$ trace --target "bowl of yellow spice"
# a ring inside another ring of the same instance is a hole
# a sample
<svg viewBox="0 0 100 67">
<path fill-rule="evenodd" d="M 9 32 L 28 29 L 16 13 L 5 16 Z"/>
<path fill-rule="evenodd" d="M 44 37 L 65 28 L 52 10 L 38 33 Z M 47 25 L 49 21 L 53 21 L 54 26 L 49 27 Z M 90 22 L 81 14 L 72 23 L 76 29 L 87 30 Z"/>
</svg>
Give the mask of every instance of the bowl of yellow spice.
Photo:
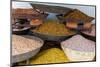
<svg viewBox="0 0 100 67">
<path fill-rule="evenodd" d="M 75 34 L 76 34 L 76 32 L 68 29 L 66 27 L 64 24 L 60 23 L 57 21 L 47 20 L 49 21 L 46 21 L 41 25 L 35 29 L 30 31 L 33 32 L 31 34 L 35 36 L 39 37 L 45 40 L 54 41 L 58 41 L 59 42 L 65 40 L 65 39 L 70 37 Z"/>
</svg>

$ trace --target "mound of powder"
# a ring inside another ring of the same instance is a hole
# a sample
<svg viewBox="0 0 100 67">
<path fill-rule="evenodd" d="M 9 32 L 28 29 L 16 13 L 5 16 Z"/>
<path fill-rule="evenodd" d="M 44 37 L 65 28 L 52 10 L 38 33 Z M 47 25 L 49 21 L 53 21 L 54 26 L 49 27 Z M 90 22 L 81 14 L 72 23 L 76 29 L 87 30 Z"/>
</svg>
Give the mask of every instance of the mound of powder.
<svg viewBox="0 0 100 67">
<path fill-rule="evenodd" d="M 12 35 L 12 56 L 13 56 L 25 53 L 32 51 L 42 46 L 43 42 L 42 44 L 42 41 L 41 41 L 37 39 L 36 40 L 34 36 L 34 39 L 27 38 L 20 36 L 16 35 Z"/>
<path fill-rule="evenodd" d="M 69 48 L 73 50 L 79 51 L 90 52 L 94 52 L 95 50 L 95 42 L 87 39 L 80 35 L 76 35 L 74 36 L 68 40 L 64 41 L 61 43 L 64 47 Z"/>
</svg>

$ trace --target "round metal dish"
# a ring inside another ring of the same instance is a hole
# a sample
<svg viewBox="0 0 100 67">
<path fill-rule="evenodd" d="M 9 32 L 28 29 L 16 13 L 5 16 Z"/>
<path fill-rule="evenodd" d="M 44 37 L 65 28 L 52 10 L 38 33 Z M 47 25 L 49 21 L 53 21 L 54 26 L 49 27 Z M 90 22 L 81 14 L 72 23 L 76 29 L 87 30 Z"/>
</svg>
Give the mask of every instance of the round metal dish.
<svg viewBox="0 0 100 67">
<path fill-rule="evenodd" d="M 51 41 L 55 41 L 60 42 L 69 38 L 73 36 L 74 35 L 76 34 L 70 35 L 66 36 L 68 35 L 64 36 L 56 36 L 43 34 L 35 32 L 30 31 L 30 33 L 29 34 L 40 38 L 44 40 Z"/>
<path fill-rule="evenodd" d="M 41 43 L 40 47 L 39 45 L 37 49 L 36 47 L 35 49 L 30 51 L 26 53 L 21 54 L 12 56 L 12 58 L 11 62 L 14 63 L 20 62 L 28 59 L 34 56 L 38 53 L 40 49 L 43 45 L 44 43 L 42 39 L 32 36 L 25 36 L 24 34 L 24 37 L 32 39 L 35 39 L 41 42 Z"/>
<path fill-rule="evenodd" d="M 30 27 L 25 27 L 27 28 L 19 29 L 12 29 L 12 33 L 18 35 L 24 35 L 28 33 L 30 29 Z"/>
</svg>

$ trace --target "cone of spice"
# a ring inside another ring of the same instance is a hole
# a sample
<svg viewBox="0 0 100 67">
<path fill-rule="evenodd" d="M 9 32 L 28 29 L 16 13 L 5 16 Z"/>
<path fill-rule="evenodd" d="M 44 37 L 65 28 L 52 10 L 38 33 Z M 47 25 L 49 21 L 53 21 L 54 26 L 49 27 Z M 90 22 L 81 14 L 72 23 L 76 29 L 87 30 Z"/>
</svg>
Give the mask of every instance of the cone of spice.
<svg viewBox="0 0 100 67">
<path fill-rule="evenodd" d="M 44 51 L 41 52 L 34 57 L 30 59 L 30 64 L 45 64 L 52 63 L 56 63 L 69 62 L 69 60 L 62 50 L 61 50 L 58 48 L 51 48 L 49 49 L 48 49 Z"/>
<path fill-rule="evenodd" d="M 91 22 L 94 18 L 89 16 L 83 12 L 77 9 L 74 9 L 74 10 L 69 13 L 70 14 L 65 14 L 63 17 L 65 20 L 70 18 L 77 19 L 87 22 Z"/>
<path fill-rule="evenodd" d="M 12 35 L 12 63 L 14 63 L 26 60 L 27 59 L 28 59 L 38 53 L 43 44 L 43 40 L 42 40 L 39 38 L 32 36 L 33 37 L 29 36 L 22 36 L 16 35 Z"/>
<path fill-rule="evenodd" d="M 70 12 L 64 15 L 60 16 L 59 16 L 61 21 L 62 19 L 65 25 L 66 23 L 66 27 L 70 29 L 79 30 L 89 30 L 91 28 L 92 24 L 91 22 L 94 18 L 89 16 L 83 12 L 77 9 L 75 9 Z"/>
<path fill-rule="evenodd" d="M 36 32 L 46 35 L 59 36 L 67 36 L 75 34 L 76 32 L 70 30 L 65 27 L 65 25 L 51 20 L 49 21 L 47 21 L 43 23 L 43 24 L 34 30 L 31 31 Z"/>
<path fill-rule="evenodd" d="M 66 40 L 62 42 L 61 41 L 61 46 L 69 60 L 73 62 L 76 61 L 74 62 L 79 61 L 92 61 L 94 59 L 95 55 L 95 46 L 96 46 L 94 41 L 89 40 L 80 35 L 76 35 L 74 36 L 68 40 Z"/>
</svg>

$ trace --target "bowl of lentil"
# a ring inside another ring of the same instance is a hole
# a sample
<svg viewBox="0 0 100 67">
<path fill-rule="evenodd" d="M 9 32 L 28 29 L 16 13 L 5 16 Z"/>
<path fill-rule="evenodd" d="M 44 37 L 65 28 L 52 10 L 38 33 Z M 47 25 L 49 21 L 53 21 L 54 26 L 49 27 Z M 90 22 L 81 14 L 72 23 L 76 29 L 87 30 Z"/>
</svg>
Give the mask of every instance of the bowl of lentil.
<svg viewBox="0 0 100 67">
<path fill-rule="evenodd" d="M 75 34 L 76 34 L 76 32 L 71 30 L 67 29 L 64 24 L 57 22 L 49 20 L 49 21 L 44 22 L 42 25 L 33 30 L 31 30 L 31 35 L 33 35 L 41 38 L 45 40 L 54 41 L 58 41 L 59 42 L 64 40 L 70 37 Z"/>
</svg>

